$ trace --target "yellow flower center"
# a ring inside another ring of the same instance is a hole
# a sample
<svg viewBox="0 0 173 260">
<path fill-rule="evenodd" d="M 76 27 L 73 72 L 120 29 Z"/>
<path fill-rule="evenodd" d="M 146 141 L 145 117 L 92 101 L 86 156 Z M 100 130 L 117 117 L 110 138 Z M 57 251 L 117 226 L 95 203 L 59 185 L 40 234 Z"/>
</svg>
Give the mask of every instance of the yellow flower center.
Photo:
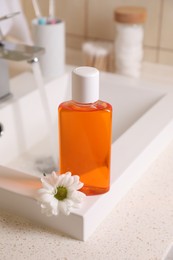
<svg viewBox="0 0 173 260">
<path fill-rule="evenodd" d="M 67 193 L 67 188 L 62 186 L 58 187 L 57 186 L 57 190 L 55 195 L 53 196 L 57 199 L 59 200 L 63 200 L 68 197 L 67 196 L 68 191 Z"/>
</svg>

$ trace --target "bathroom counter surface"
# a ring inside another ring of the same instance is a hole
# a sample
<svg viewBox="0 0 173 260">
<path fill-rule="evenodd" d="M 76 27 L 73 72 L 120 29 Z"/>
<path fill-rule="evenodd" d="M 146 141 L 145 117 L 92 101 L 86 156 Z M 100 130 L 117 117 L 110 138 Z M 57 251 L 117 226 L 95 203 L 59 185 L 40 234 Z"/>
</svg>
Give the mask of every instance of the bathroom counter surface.
<svg viewBox="0 0 173 260">
<path fill-rule="evenodd" d="M 172 141 L 167 148 L 160 155 L 157 159 L 114 209 L 108 217 L 101 224 L 87 242 L 83 242 L 72 239 L 61 234 L 47 229 L 44 227 L 36 225 L 27 220 L 17 216 L 14 216 L 4 211 L 0 211 L 0 259 L 7 260 L 15 259 L 19 260 L 30 259 L 50 259 L 65 260 L 82 259 L 89 260 L 93 258 L 99 260 L 112 259 L 123 260 L 161 260 L 166 249 L 173 240 L 173 146 Z M 173 68 L 161 65 L 157 65 L 145 63 L 142 76 L 144 79 L 156 82 L 165 82 L 169 84 L 173 84 Z"/>
</svg>

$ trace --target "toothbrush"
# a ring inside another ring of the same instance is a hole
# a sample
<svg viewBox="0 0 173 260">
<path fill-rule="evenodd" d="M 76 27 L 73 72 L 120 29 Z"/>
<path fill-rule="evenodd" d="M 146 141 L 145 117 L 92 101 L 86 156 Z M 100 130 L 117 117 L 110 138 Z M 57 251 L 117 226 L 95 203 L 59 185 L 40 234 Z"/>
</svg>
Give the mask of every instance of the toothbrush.
<svg viewBox="0 0 173 260">
<path fill-rule="evenodd" d="M 57 20 L 55 18 L 55 0 L 49 0 L 49 21 L 48 19 L 49 24 L 53 24 L 57 23 Z"/>
<path fill-rule="evenodd" d="M 35 13 L 38 20 L 38 24 L 42 25 L 46 24 L 46 19 L 42 17 L 42 16 L 39 5 L 37 0 L 32 0 L 32 2 Z"/>
<path fill-rule="evenodd" d="M 49 0 L 49 17 L 54 18 L 55 16 L 55 0 Z"/>
</svg>

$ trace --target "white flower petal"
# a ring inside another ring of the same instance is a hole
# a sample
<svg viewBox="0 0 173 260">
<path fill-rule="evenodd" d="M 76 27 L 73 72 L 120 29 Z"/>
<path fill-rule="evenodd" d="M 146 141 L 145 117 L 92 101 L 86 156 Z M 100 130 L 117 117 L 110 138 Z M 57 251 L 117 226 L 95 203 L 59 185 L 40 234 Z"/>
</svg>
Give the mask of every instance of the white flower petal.
<svg viewBox="0 0 173 260">
<path fill-rule="evenodd" d="M 73 176 L 72 175 L 72 173 L 70 172 L 66 172 L 65 175 L 69 177 Z"/>
<path fill-rule="evenodd" d="M 71 177 L 73 177 L 73 183 L 72 184 L 68 186 L 69 190 L 77 190 L 83 187 L 83 183 L 79 181 L 79 176 L 75 175 Z"/>
<path fill-rule="evenodd" d="M 43 194 L 47 194 L 51 196 L 54 196 L 56 192 L 56 190 L 52 190 L 52 191 L 42 188 L 37 191 L 37 196 L 35 197 L 39 197 L 38 198 L 42 196 Z"/>
<path fill-rule="evenodd" d="M 51 207 L 54 208 L 58 208 L 58 204 L 60 202 L 55 198 L 53 198 L 50 203 Z"/>
<path fill-rule="evenodd" d="M 66 183 L 66 186 L 67 188 L 72 185 L 74 181 L 73 180 L 70 176 L 70 179 L 69 177 Z"/>
<path fill-rule="evenodd" d="M 63 201 L 60 201 L 59 204 L 59 208 L 62 213 L 66 215 L 69 215 L 71 211 L 71 206 L 67 203 Z"/>
<path fill-rule="evenodd" d="M 74 201 L 75 203 L 78 202 L 76 203 L 81 203 L 86 196 L 85 194 L 79 191 L 73 191 L 70 195 L 70 199 Z"/>
<path fill-rule="evenodd" d="M 64 174 L 62 174 L 58 177 L 58 181 L 57 186 L 62 186 L 63 181 L 64 177 Z"/>
<path fill-rule="evenodd" d="M 40 188 L 37 192 L 39 194 L 48 193 L 52 194 L 49 190 L 44 188 Z"/>
<path fill-rule="evenodd" d="M 42 214 L 43 213 L 47 215 L 47 216 L 58 215 L 59 211 L 57 206 L 52 204 L 52 205 L 48 203 L 41 203 Z"/>
<path fill-rule="evenodd" d="M 43 194 L 42 194 L 38 196 L 38 200 L 45 203 L 50 203 L 52 200 L 53 196 L 50 194 L 45 193 Z"/>
<path fill-rule="evenodd" d="M 58 215 L 59 213 L 59 212 L 58 208 L 52 208 L 52 212 L 51 210 L 52 214 L 53 215 Z"/>
<path fill-rule="evenodd" d="M 42 177 L 41 180 L 43 187 L 44 188 L 50 190 L 54 189 L 53 188 L 53 186 L 49 183 L 49 179 L 46 177 Z"/>
<path fill-rule="evenodd" d="M 48 180 L 50 184 L 54 187 L 58 184 L 58 179 L 59 175 L 57 174 L 56 173 L 54 170 L 50 176 L 48 176 Z"/>
<path fill-rule="evenodd" d="M 81 189 L 83 187 L 84 183 L 80 182 L 79 181 L 77 190 Z"/>
<path fill-rule="evenodd" d="M 58 186 L 62 186 L 66 187 L 66 184 L 69 178 L 70 176 L 71 178 L 71 174 L 72 173 L 68 172 L 65 174 L 61 174 L 59 177 L 59 181 Z"/>
<path fill-rule="evenodd" d="M 73 206 L 74 209 L 79 208 L 81 208 L 81 203 L 74 203 Z"/>
<path fill-rule="evenodd" d="M 67 172 L 65 175 L 65 178 L 64 178 L 62 186 L 63 186 L 67 187 L 73 183 L 73 179 L 71 175 L 71 172 Z"/>
<path fill-rule="evenodd" d="M 44 178 L 48 184 L 49 184 L 53 187 L 55 188 L 56 185 L 57 187 L 59 180 L 59 178 L 60 174 L 55 172 L 54 170 L 51 174 L 45 176 Z"/>
</svg>

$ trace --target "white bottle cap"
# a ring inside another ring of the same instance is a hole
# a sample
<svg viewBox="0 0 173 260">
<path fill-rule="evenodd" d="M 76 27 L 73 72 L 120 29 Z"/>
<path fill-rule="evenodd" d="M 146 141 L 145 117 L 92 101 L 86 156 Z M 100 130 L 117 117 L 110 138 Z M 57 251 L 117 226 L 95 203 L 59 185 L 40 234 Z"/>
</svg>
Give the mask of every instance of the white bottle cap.
<svg viewBox="0 0 173 260">
<path fill-rule="evenodd" d="M 84 66 L 83 67 L 79 67 L 74 69 L 72 73 L 72 99 L 77 102 L 82 103 L 91 103 L 96 102 L 99 98 L 99 72 L 96 68 L 92 67 Z"/>
</svg>

